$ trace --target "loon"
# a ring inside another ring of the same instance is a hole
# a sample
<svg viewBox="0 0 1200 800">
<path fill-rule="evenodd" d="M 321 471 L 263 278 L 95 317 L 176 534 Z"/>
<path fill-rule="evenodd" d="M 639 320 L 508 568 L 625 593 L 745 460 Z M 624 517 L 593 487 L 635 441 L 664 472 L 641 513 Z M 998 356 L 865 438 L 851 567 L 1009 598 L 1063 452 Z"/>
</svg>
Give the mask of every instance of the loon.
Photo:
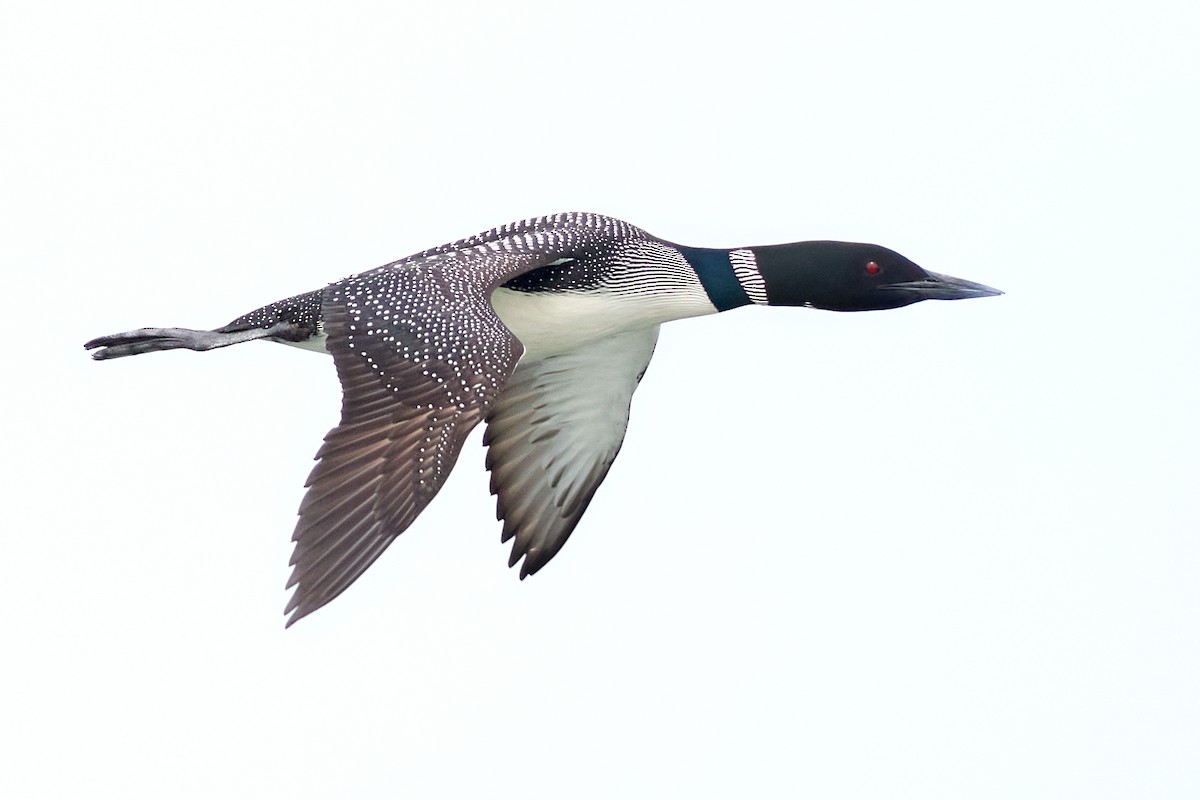
<svg viewBox="0 0 1200 800">
<path fill-rule="evenodd" d="M 923 269 L 895 251 L 872 244 L 820 241 L 726 249 L 697 248 L 671 243 L 612 217 L 576 212 L 526 219 L 431 249 L 252 311 L 217 329 L 147 328 L 95 338 L 84 345 L 98 361 L 179 347 L 202 351 L 262 338 L 331 354 L 344 392 L 340 423 L 324 437 L 300 507 L 287 588 L 296 587 L 284 611 L 289 626 L 332 600 L 351 585 L 415 519 L 443 486 L 469 432 L 483 421 L 491 492 L 496 495 L 502 542 L 513 540 L 509 567 L 522 560 L 521 579 L 540 570 L 565 544 L 616 457 L 625 436 L 632 395 L 649 365 L 661 323 L 753 305 L 796 306 L 837 311 L 887 310 L 930 299 L 950 300 L 1000 295 L 1000 290 Z"/>
</svg>

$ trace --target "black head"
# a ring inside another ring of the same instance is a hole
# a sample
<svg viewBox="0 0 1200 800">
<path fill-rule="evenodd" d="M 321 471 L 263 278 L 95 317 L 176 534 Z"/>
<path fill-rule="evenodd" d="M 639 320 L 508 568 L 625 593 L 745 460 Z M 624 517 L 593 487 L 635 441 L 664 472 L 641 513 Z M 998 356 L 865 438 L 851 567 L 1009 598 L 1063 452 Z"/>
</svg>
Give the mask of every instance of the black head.
<svg viewBox="0 0 1200 800">
<path fill-rule="evenodd" d="M 829 241 L 813 241 L 751 248 L 766 287 L 768 303 L 772 305 L 804 306 L 837 311 L 860 311 L 896 308 L 928 299 L 960 299 L 998 295 L 1003 292 L 983 285 L 928 271 L 896 252 L 877 245 Z"/>
</svg>

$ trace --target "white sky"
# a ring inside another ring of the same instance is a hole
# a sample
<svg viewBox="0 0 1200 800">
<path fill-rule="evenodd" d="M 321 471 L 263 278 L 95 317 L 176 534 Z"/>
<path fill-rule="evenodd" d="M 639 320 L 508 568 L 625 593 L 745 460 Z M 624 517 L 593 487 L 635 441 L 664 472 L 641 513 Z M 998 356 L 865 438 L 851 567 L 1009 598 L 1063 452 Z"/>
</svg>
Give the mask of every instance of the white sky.
<svg viewBox="0 0 1200 800">
<path fill-rule="evenodd" d="M 0 719 L 2 797 L 416 797 L 1194 798 L 1200 795 L 1200 552 L 1196 287 L 1200 120 L 1200 13 L 1194 3 L 957 3 L 340 3 L 5 3 L 0 11 L 0 261 L 6 270 L 7 384 L 0 420 L 5 448 Z M 441 496 L 349 593 L 285 633 L 281 614 L 294 513 L 319 440 L 337 419 L 340 398 L 331 360 L 266 344 L 93 364 L 80 347 L 86 338 L 145 325 L 212 327 L 263 304 L 511 219 L 575 208 L 612 214 L 683 244 L 720 247 L 834 237 L 887 244 L 931 269 L 998 286 L 1007 297 L 864 315 L 756 308 L 667 326 L 635 404 L 624 451 L 569 544 L 546 570 L 522 584 L 506 565 L 477 437 Z"/>
</svg>

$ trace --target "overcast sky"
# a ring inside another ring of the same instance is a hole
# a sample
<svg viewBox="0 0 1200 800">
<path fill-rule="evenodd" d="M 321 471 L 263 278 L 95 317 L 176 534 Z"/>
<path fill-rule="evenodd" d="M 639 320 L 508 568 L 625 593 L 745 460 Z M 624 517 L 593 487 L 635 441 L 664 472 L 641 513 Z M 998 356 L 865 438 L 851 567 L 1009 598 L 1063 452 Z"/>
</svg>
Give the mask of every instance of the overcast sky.
<svg viewBox="0 0 1200 800">
<path fill-rule="evenodd" d="M 0 260 L 7 276 L 3 480 L 0 796 L 17 798 L 412 797 L 1194 798 L 1200 795 L 1200 546 L 1196 291 L 1200 121 L 1200 14 L 1194 3 L 668 3 L 66 3 L 6 1 L 0 11 Z M 1004 288 L 1006 297 L 858 315 L 757 307 L 666 326 L 634 406 L 625 448 L 569 544 L 547 568 L 524 583 L 508 568 L 476 432 L 444 492 L 363 578 L 330 606 L 284 631 L 290 533 L 312 457 L 341 407 L 332 360 L 268 343 L 93 363 L 81 348 L 87 338 L 142 326 L 216 327 L 253 308 L 506 221 L 562 210 L 601 211 L 690 246 L 735 246 L 830 238 L 884 243 L 930 269 Z"/>
</svg>

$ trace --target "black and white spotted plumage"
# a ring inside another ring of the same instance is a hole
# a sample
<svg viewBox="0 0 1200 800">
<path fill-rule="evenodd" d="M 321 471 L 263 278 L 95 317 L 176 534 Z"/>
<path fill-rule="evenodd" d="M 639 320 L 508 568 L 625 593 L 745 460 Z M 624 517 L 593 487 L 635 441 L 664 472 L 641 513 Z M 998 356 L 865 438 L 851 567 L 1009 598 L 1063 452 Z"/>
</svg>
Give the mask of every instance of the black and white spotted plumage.
<svg viewBox="0 0 1200 800">
<path fill-rule="evenodd" d="M 331 285 L 323 291 L 322 315 L 327 349 L 333 355 L 344 390 L 342 422 L 327 435 L 308 483 L 294 537 L 293 572 L 288 585 L 298 587 L 286 610 L 293 622 L 331 600 L 351 584 L 416 517 L 443 485 L 469 432 L 486 417 L 505 387 L 523 351 L 522 344 L 499 319 L 488 298 L 504 281 L 559 260 L 614 257 L 625 240 L 646 235 L 634 227 L 594 215 L 571 215 L 502 228 L 428 251 Z M 501 487 L 500 504 L 513 501 Z"/>
<path fill-rule="evenodd" d="M 84 345 L 100 360 L 166 349 L 208 350 L 262 337 L 331 353 L 344 391 L 340 423 L 327 434 L 308 482 L 295 531 L 289 625 L 327 603 L 353 583 L 414 520 L 443 486 L 471 429 L 486 420 L 487 459 L 504 541 L 513 540 L 509 566 L 521 562 L 521 578 L 544 567 L 570 536 L 618 453 L 624 438 L 632 396 L 651 358 L 661 322 L 754 304 L 798 305 L 850 311 L 897 307 L 924 299 L 953 299 L 999 293 L 987 287 L 925 271 L 902 256 L 874 245 L 822 242 L 729 250 L 691 248 L 670 244 L 618 219 L 572 212 L 505 225 L 263 307 L 211 331 L 151 327 L 96 339 Z"/>
</svg>

